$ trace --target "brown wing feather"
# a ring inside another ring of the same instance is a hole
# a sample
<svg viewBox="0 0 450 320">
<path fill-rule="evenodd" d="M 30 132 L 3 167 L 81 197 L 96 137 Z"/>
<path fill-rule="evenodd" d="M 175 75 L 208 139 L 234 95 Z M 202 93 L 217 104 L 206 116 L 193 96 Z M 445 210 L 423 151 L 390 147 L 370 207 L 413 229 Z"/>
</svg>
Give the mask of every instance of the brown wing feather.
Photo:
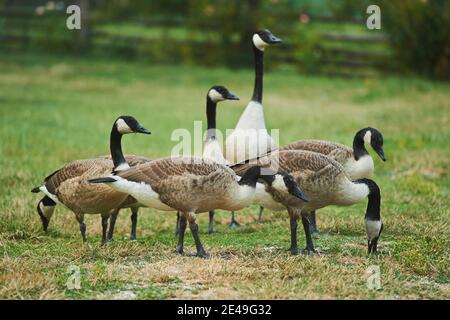
<svg viewBox="0 0 450 320">
<path fill-rule="evenodd" d="M 212 202 L 216 208 L 227 208 L 227 186 L 236 181 L 235 176 L 232 170 L 220 164 L 202 158 L 188 157 L 180 157 L 176 158 L 166 158 L 154 160 L 118 173 L 117 175 L 130 181 L 141 182 L 149 184 L 155 192 L 159 194 L 161 202 L 175 209 L 188 212 L 192 211 L 201 212 L 209 210 Z"/>
<path fill-rule="evenodd" d="M 197 176 L 205 176 L 217 170 L 229 170 L 219 164 L 205 159 L 192 157 L 177 157 L 175 158 L 165 158 L 156 160 L 136 166 L 122 172 L 119 172 L 117 175 L 130 181 L 143 182 L 147 183 L 153 186 L 166 179 L 169 177 L 190 174 Z"/>
<path fill-rule="evenodd" d="M 337 161 L 343 165 L 347 159 L 353 157 L 353 150 L 349 147 L 345 145 L 333 142 L 321 140 L 300 140 L 287 145 L 282 148 L 282 150 L 300 150 L 316 152 L 322 154 L 326 155 Z"/>
<path fill-rule="evenodd" d="M 113 168 L 112 162 L 106 159 L 99 159 L 93 159 L 77 160 L 70 163 L 60 169 L 52 175 L 46 180 L 45 185 L 48 191 L 53 194 L 56 194 L 57 190 L 61 185 L 63 183 L 70 179 L 72 179 L 81 176 L 87 172 L 93 167 L 97 168 L 102 167 L 104 172 L 110 172 Z"/>
<path fill-rule="evenodd" d="M 48 176 L 44 179 L 45 185 L 48 191 L 53 194 L 56 194 L 56 191 L 61 184 L 66 181 L 82 175 L 89 171 L 94 165 L 96 173 L 99 167 L 104 168 L 105 173 L 110 173 L 113 169 L 113 163 L 110 156 L 102 156 L 97 158 L 91 159 L 78 160 L 71 162 L 62 168 L 57 170 Z M 150 159 L 141 156 L 131 155 L 124 156 L 131 167 L 151 161 Z"/>
</svg>

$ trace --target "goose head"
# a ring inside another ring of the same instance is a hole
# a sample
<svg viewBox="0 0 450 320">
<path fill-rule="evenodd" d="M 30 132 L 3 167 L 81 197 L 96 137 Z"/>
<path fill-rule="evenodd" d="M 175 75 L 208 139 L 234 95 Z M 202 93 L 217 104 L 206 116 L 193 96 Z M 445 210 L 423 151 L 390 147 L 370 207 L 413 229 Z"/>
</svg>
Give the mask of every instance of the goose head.
<svg viewBox="0 0 450 320">
<path fill-rule="evenodd" d="M 273 35 L 271 31 L 267 29 L 261 29 L 263 30 L 259 30 L 254 33 L 252 38 L 252 42 L 255 47 L 261 51 L 265 51 L 263 50 L 268 46 L 277 44 L 282 43 L 282 40 L 274 35 Z"/>
<path fill-rule="evenodd" d="M 239 100 L 238 96 L 230 92 L 226 87 L 219 85 L 215 85 L 208 90 L 207 96 L 212 102 L 217 103 L 221 101 L 228 100 Z"/>
<path fill-rule="evenodd" d="M 151 132 L 140 124 L 135 118 L 131 116 L 126 116 L 124 115 L 117 118 L 114 124 L 114 129 L 121 135 L 131 133 L 136 133 L 151 134 Z"/>
<path fill-rule="evenodd" d="M 383 136 L 380 131 L 374 128 L 369 127 L 367 128 L 363 129 L 359 132 L 360 136 L 366 144 L 370 144 L 375 152 L 376 152 L 383 161 L 386 161 L 386 159 L 383 148 Z"/>
<path fill-rule="evenodd" d="M 285 172 L 281 171 L 271 175 L 261 175 L 261 179 L 268 185 L 277 191 L 285 194 L 287 193 L 303 201 L 308 202 L 307 198 L 301 190 L 293 176 Z"/>
</svg>

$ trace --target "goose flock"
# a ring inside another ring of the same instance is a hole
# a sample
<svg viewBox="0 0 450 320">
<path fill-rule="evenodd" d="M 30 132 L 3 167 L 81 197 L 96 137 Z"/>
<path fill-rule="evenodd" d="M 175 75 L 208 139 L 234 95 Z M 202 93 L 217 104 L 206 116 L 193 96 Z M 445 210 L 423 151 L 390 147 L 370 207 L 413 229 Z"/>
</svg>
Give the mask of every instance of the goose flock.
<svg viewBox="0 0 450 320">
<path fill-rule="evenodd" d="M 102 244 L 106 244 L 113 236 L 115 223 L 120 210 L 126 208 L 131 209 L 131 239 L 136 239 L 136 228 L 139 208 L 146 207 L 165 212 L 177 212 L 176 232 L 178 239 L 176 252 L 182 254 L 184 250 L 184 234 L 188 223 L 196 245 L 196 256 L 209 257 L 200 240 L 196 218 L 197 213 L 209 212 L 209 233 L 213 232 L 214 210 L 220 209 L 232 212 L 230 226 L 239 226 L 234 213 L 252 204 L 260 205 L 259 222 L 264 208 L 275 210 L 287 210 L 290 220 L 291 243 L 290 250 L 292 254 L 298 254 L 297 234 L 298 220 L 301 219 L 306 239 L 305 253 L 316 253 L 311 234 L 318 233 L 315 211 L 328 205 L 347 206 L 367 199 L 367 207 L 364 220 L 367 237 L 368 254 L 376 252 L 378 240 L 383 228 L 380 212 L 381 198 L 379 186 L 370 178 L 374 170 L 374 161 L 364 145 L 370 145 L 382 160 L 386 160 L 383 149 L 383 136 L 377 129 L 369 127 L 360 130 L 355 134 L 352 148 L 335 142 L 318 140 L 299 140 L 280 148 L 266 130 L 262 101 L 263 93 L 263 61 L 265 49 L 283 41 L 266 29 L 254 32 L 251 40 L 255 64 L 255 80 L 252 98 L 238 121 L 235 130 L 227 137 L 223 147 L 217 137 L 216 122 L 217 103 L 226 100 L 240 100 L 224 86 L 214 85 L 207 91 L 206 99 L 207 135 L 202 157 L 186 156 L 177 156 L 155 159 L 134 155 L 124 155 L 122 149 L 122 135 L 132 133 L 150 134 L 149 130 L 144 127 L 132 116 L 120 116 L 113 123 L 110 136 L 110 155 L 70 162 L 45 178 L 42 184 L 31 191 L 35 193 L 41 192 L 45 195 L 36 206 L 45 232 L 58 203 L 73 211 L 78 222 L 82 239 L 86 241 L 85 214 L 101 214 L 102 224 Z"/>
</svg>

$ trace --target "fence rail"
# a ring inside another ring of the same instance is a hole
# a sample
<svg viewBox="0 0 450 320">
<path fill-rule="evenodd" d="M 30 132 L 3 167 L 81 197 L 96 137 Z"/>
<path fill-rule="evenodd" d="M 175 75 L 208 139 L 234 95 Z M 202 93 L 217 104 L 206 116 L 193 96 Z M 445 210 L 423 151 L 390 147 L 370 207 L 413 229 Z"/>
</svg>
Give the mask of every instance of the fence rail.
<svg viewBox="0 0 450 320">
<path fill-rule="evenodd" d="M 155 61 L 163 62 L 171 55 L 170 62 L 181 55 L 180 50 L 185 54 L 190 53 L 191 57 L 184 60 L 194 60 L 199 57 L 198 63 L 203 63 L 202 54 L 205 49 L 212 50 L 221 44 L 209 42 L 207 37 L 203 40 L 187 38 L 168 37 L 164 38 L 149 38 L 142 35 L 129 35 L 101 30 L 101 25 L 89 14 L 85 14 L 83 22 L 83 30 L 79 32 L 68 32 L 65 28 L 65 10 L 48 10 L 43 12 L 30 7 L 13 7 L 0 9 L 0 48 L 7 48 L 9 44 L 12 48 L 16 48 L 21 42 L 27 49 L 39 33 L 39 39 L 46 38 L 41 44 L 45 45 L 51 43 L 56 46 L 59 41 L 65 40 L 64 46 L 69 42 L 82 44 L 84 48 L 108 48 L 109 53 L 117 49 L 119 54 L 125 53 L 136 56 L 143 52 Z M 365 76 L 376 71 L 384 71 L 388 68 L 378 61 L 388 58 L 389 52 L 369 49 L 371 45 L 386 45 L 386 37 L 382 34 L 354 34 L 347 32 L 320 32 L 320 71 L 329 74 L 347 76 Z M 158 17 L 149 19 L 137 18 L 127 20 L 128 24 L 149 30 L 155 29 L 167 29 L 167 27 L 185 27 L 192 34 L 200 34 L 206 30 L 220 30 L 216 23 L 201 24 L 182 17 Z M 301 49 L 287 43 L 275 53 L 278 61 L 290 64 L 297 64 L 301 63 L 297 54 Z M 312 20 L 327 24 L 333 22 L 361 25 L 361 21 L 357 19 L 350 21 L 337 20 L 332 17 L 316 17 Z M 152 46 L 164 46 L 168 52 L 153 50 Z M 86 0 L 79 1 L 86 6 L 84 10 L 89 11 Z M 51 24 L 51 18 L 56 22 Z"/>
</svg>

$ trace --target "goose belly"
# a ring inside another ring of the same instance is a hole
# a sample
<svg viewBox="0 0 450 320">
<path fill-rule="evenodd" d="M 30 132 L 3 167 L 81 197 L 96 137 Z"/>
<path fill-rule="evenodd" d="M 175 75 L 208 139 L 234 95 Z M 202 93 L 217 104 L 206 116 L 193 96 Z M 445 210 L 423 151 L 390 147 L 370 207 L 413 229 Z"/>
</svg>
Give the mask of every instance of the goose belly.
<svg viewBox="0 0 450 320">
<path fill-rule="evenodd" d="M 135 182 L 124 179 L 117 177 L 117 181 L 110 184 L 111 187 L 118 191 L 126 193 L 130 195 L 134 198 L 141 204 L 145 206 L 159 210 L 166 211 L 174 211 L 174 209 L 168 206 L 161 201 L 158 193 L 155 192 L 150 185 L 143 182 Z"/>
<path fill-rule="evenodd" d="M 374 165 L 373 158 L 369 155 L 365 155 L 356 160 L 352 158 L 347 161 L 344 166 L 347 173 L 351 180 L 355 180 L 364 178 L 368 178 L 372 176 L 374 171 Z"/>
<path fill-rule="evenodd" d="M 61 203 L 62 203 L 68 208 L 77 213 L 92 214 L 105 213 L 119 206 L 126 198 L 127 194 L 112 189 L 106 185 L 94 184 L 88 183 L 87 180 L 82 177 L 77 177 L 61 184 L 57 190 L 57 196 Z"/>
</svg>

